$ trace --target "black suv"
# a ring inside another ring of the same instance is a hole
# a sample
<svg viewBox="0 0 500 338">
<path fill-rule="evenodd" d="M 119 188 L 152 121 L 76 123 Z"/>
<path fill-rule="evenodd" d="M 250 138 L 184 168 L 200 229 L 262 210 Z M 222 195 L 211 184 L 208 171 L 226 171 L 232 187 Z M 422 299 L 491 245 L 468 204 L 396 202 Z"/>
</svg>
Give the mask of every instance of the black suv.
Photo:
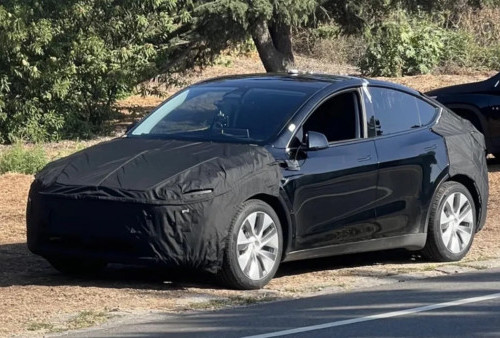
<svg viewBox="0 0 500 338">
<path fill-rule="evenodd" d="M 217 273 L 231 287 L 250 289 L 262 287 L 274 276 L 281 262 L 350 253 L 401 248 L 423 251 L 432 260 L 456 262 L 467 254 L 476 232 L 484 226 L 488 196 L 488 182 L 484 138 L 469 122 L 448 111 L 437 102 L 405 87 L 381 81 L 321 75 L 250 75 L 215 79 L 188 87 L 165 102 L 123 137 L 97 145 L 50 164 L 38 174 L 31 188 L 27 210 L 28 244 L 31 251 L 44 257 L 62 272 L 80 272 L 97 270 L 109 263 L 130 263 L 181 266 Z"/>
<path fill-rule="evenodd" d="M 500 157 L 500 73 L 484 81 L 442 88 L 431 91 L 425 94 L 436 99 L 462 117 L 470 121 L 478 130 L 484 134 L 488 152 L 495 155 L 496 158 Z"/>
</svg>

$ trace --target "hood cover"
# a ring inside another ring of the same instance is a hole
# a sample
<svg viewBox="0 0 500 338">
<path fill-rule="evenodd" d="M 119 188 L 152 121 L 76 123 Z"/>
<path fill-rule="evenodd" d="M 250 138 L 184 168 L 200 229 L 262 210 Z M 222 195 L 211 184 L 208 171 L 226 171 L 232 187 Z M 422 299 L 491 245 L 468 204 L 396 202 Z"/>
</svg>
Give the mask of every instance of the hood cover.
<svg viewBox="0 0 500 338">
<path fill-rule="evenodd" d="M 261 147 L 239 144 L 129 138 L 121 138 L 97 145 L 50 164 L 36 176 L 41 192 L 76 197 L 130 199 L 140 202 L 155 203 L 179 203 L 210 196 L 215 196 L 225 193 L 248 176 L 254 175 L 260 171 L 268 170 L 277 164 L 268 151 Z"/>
</svg>

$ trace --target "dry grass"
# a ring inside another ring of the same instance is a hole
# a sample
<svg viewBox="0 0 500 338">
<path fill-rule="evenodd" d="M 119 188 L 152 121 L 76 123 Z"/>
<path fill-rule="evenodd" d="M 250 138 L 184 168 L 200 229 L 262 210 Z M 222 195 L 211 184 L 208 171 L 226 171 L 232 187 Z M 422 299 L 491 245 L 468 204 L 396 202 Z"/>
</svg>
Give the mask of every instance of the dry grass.
<svg viewBox="0 0 500 338">
<path fill-rule="evenodd" d="M 111 314 L 122 313 L 139 314 L 154 311 L 185 311 L 189 309 L 211 309 L 235 305 L 244 305 L 278 298 L 299 297 L 318 292 L 342 292 L 357 287 L 369 287 L 378 284 L 396 281 L 445 274 L 436 270 L 443 264 L 430 264 L 415 255 L 401 251 L 347 256 L 283 264 L 276 277 L 264 290 L 247 292 L 220 289 L 210 276 L 197 274 L 159 271 L 142 268 L 113 266 L 100 277 L 86 279 L 67 277 L 55 272 L 46 261 L 29 253 L 26 246 L 25 221 L 25 204 L 32 175 L 7 174 L 0 177 L 0 336 L 15 334 L 28 335 L 83 327 L 102 322 Z M 500 221 L 496 215 L 500 214 L 500 164 L 490 164 L 491 198 L 489 208 L 489 217 L 485 228 L 477 237 L 472 250 L 462 264 L 472 264 L 476 261 L 499 257 Z M 424 91 L 441 86 L 484 79 L 490 74 L 472 74 L 457 76 L 419 76 L 392 80 Z M 263 71 L 257 58 L 251 58 L 234 60 L 232 67 L 215 67 L 192 76 L 190 82 L 215 76 L 234 73 L 247 73 Z M 149 110 L 162 100 L 155 97 L 131 97 L 119 103 L 124 107 Z M 70 141 L 46 145 L 51 158 L 97 142 L 80 143 Z M 314 60 L 299 58 L 298 63 L 318 72 L 349 72 L 349 69 L 335 69 L 335 66 L 322 65 Z"/>
<path fill-rule="evenodd" d="M 454 24 L 459 28 L 472 35 L 477 43 L 481 46 L 497 45 L 500 37 L 500 23 L 499 19 L 500 15 L 500 8 L 496 7 L 486 7 L 479 9 L 475 9 L 469 7 L 469 8 L 460 12 L 454 21 Z"/>
</svg>

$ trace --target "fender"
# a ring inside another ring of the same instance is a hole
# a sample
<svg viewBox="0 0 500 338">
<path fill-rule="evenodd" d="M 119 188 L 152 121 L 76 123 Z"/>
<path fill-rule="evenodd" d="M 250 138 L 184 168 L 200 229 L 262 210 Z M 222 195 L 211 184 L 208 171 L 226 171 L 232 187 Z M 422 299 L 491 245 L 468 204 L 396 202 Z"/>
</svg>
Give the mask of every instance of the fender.
<svg viewBox="0 0 500 338">
<path fill-rule="evenodd" d="M 432 196 L 431 201 L 427 209 L 424 227 L 423 228 L 423 233 L 427 233 L 428 232 L 428 228 L 431 210 L 432 201 L 434 201 L 434 199 L 438 191 L 443 184 L 448 181 L 450 177 L 449 174 L 449 166 L 447 166 L 442 172 L 434 187 L 434 192 Z"/>
<path fill-rule="evenodd" d="M 286 193 L 282 187 L 280 187 L 280 193 L 278 199 L 281 204 L 282 209 L 285 211 L 285 215 L 287 220 L 287 230 L 288 228 L 287 235 L 288 233 L 287 239 L 287 243 L 286 247 L 284 247 L 282 255 L 282 261 L 285 259 L 289 252 L 293 250 L 296 231 L 296 223 L 291 202 L 290 202 Z"/>
</svg>

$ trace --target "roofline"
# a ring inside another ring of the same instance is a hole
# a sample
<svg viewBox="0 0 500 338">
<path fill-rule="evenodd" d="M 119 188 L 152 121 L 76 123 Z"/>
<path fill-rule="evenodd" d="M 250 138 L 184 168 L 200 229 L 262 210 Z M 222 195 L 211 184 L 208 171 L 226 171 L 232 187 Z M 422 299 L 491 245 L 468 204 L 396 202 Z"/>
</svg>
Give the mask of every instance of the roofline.
<svg viewBox="0 0 500 338">
<path fill-rule="evenodd" d="M 330 74 L 324 73 L 303 73 L 281 72 L 275 72 L 271 73 L 259 73 L 237 74 L 226 75 L 203 80 L 193 84 L 194 85 L 203 84 L 223 80 L 239 79 L 254 78 L 271 78 L 275 77 L 296 78 L 303 78 L 308 79 L 319 82 L 331 83 L 335 83 L 343 80 L 347 80 L 358 79 L 358 78 L 350 76 Z"/>
<path fill-rule="evenodd" d="M 205 84 L 209 83 L 224 80 L 238 79 L 257 78 L 271 78 L 275 77 L 296 78 L 302 78 L 309 79 L 313 81 L 328 83 L 338 83 L 340 84 L 345 81 L 357 82 L 361 85 L 365 84 L 371 86 L 380 86 L 408 92 L 417 95 L 422 94 L 418 91 L 406 86 L 385 80 L 381 80 L 355 76 L 347 75 L 339 75 L 324 73 L 301 73 L 303 72 L 295 73 L 290 72 L 288 73 L 261 73 L 239 74 L 229 75 L 211 78 L 192 84 L 195 85 Z"/>
</svg>

